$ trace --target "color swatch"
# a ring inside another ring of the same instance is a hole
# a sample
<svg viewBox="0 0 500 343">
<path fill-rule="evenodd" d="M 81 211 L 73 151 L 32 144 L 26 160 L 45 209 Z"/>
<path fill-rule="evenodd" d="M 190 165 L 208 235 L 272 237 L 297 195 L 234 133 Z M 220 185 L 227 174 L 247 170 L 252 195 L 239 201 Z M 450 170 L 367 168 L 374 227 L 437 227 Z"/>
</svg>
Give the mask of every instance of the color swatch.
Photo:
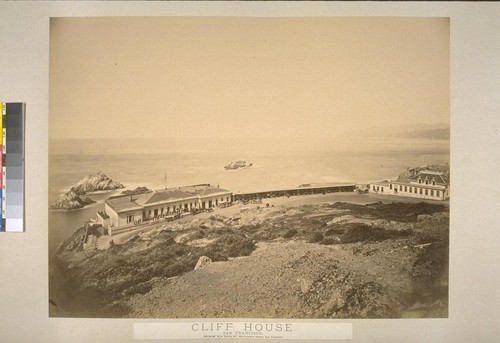
<svg viewBox="0 0 500 343">
<path fill-rule="evenodd" d="M 6 212 L 4 197 L 5 191 L 5 175 L 6 173 L 4 163 L 5 157 L 4 159 L 5 153 L 5 141 L 6 135 L 4 131 L 4 120 L 6 113 L 6 106 L 4 106 L 4 103 L 0 103 L 0 112 L 1 116 L 0 123 L 0 133 L 1 137 L 0 142 L 0 149 L 1 153 L 0 160 L 0 168 L 1 172 L 0 183 L 0 231 L 3 231 L 5 227 L 5 220 L 4 220 Z"/>
<path fill-rule="evenodd" d="M 2 168 L 1 195 L 2 210 L 1 231 L 10 232 L 24 232 L 24 125 L 25 103 L 2 103 L 2 153 L 1 164 Z"/>
</svg>

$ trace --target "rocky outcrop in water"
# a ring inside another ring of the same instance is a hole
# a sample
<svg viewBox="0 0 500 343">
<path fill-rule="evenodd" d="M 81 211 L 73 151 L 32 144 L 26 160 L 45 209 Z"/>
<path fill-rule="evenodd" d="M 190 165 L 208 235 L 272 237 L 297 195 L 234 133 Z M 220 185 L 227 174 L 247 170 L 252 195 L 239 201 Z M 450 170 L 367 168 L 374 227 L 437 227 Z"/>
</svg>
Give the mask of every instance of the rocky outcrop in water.
<svg viewBox="0 0 500 343">
<path fill-rule="evenodd" d="M 50 205 L 50 209 L 64 209 L 68 210 L 81 208 L 85 206 L 95 202 L 89 198 L 82 199 L 76 192 L 71 190 L 63 194 L 62 194 L 58 200 Z"/>
<path fill-rule="evenodd" d="M 127 195 L 135 195 L 149 192 L 152 191 L 148 188 L 144 186 L 139 186 L 141 187 L 137 187 L 133 190 L 128 190 L 122 191 L 122 194 Z"/>
<path fill-rule="evenodd" d="M 79 181 L 68 191 L 60 196 L 60 198 L 49 206 L 52 209 L 78 209 L 95 202 L 89 198 L 82 198 L 81 196 L 91 192 L 107 190 L 113 190 L 125 187 L 120 183 L 112 180 L 102 172 L 97 172 L 99 173 L 89 175 Z"/>
<path fill-rule="evenodd" d="M 99 173 L 89 175 L 79 181 L 70 189 L 79 195 L 83 195 L 90 192 L 105 190 L 113 190 L 123 188 L 125 186 L 118 182 L 115 182 L 102 172 L 97 172 Z"/>
<path fill-rule="evenodd" d="M 244 168 L 252 166 L 252 163 L 246 160 L 237 160 L 226 165 L 223 167 L 227 170 L 234 170 L 242 168 Z"/>
</svg>

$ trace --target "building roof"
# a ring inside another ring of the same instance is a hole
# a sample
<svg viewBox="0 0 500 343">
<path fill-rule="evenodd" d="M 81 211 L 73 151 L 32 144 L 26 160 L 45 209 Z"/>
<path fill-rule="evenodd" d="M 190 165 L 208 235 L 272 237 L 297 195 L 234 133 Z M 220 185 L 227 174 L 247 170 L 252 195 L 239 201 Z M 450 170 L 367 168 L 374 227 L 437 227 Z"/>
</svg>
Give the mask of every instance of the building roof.
<svg viewBox="0 0 500 343">
<path fill-rule="evenodd" d="M 174 201 L 192 199 L 197 197 L 194 194 L 179 190 L 180 189 L 168 189 L 164 190 L 158 190 L 142 194 L 138 198 L 135 202 L 139 205 L 145 206 L 154 204 Z"/>
<path fill-rule="evenodd" d="M 203 189 L 198 189 L 195 193 L 201 197 L 226 194 L 232 193 L 230 191 L 220 188 L 212 187 L 208 187 Z"/>
<path fill-rule="evenodd" d="M 122 212 L 142 209 L 143 207 L 132 201 L 136 199 L 136 196 L 124 195 L 122 196 L 117 196 L 108 198 L 105 202 L 112 208 L 117 212 Z"/>
<path fill-rule="evenodd" d="M 180 190 L 183 191 L 202 197 L 206 196 L 210 196 L 220 194 L 228 194 L 232 193 L 231 191 L 218 187 L 211 186 L 208 184 L 203 184 L 201 185 L 196 185 L 180 187 Z"/>
<path fill-rule="evenodd" d="M 140 210 L 145 207 L 157 204 L 165 204 L 185 200 L 191 200 L 210 196 L 226 194 L 231 194 L 231 191 L 217 187 L 210 186 L 209 184 L 200 184 L 202 185 L 197 185 L 174 188 L 151 191 L 146 193 L 133 195 L 123 195 L 111 197 L 106 200 L 106 203 L 117 212 L 123 212 L 135 210 Z"/>
<path fill-rule="evenodd" d="M 417 175 L 410 178 L 411 181 L 416 181 L 420 178 L 421 180 L 425 180 L 427 178 L 430 182 L 434 179 L 437 185 L 446 185 L 447 183 L 443 174 L 443 173 L 436 172 L 430 171 L 423 171 L 418 174 Z"/>
<path fill-rule="evenodd" d="M 411 186 L 415 184 L 410 182 L 418 182 L 419 177 L 423 181 L 428 180 L 429 184 L 426 185 L 424 182 L 418 185 L 419 187 L 430 188 L 434 187 L 431 183 L 434 179 L 435 183 L 435 186 L 448 186 L 448 179 L 443 173 L 439 172 L 426 170 L 422 170 L 416 175 L 411 176 L 407 177 L 400 177 L 395 180 L 388 180 L 373 182 L 370 184 L 379 185 L 386 185 L 390 183 L 394 184 L 403 185 L 407 184 Z"/>
<path fill-rule="evenodd" d="M 238 193 L 239 195 L 262 194 L 266 193 L 287 192 L 298 191 L 302 190 L 321 189 L 325 188 L 344 187 L 355 187 L 355 183 L 313 183 L 311 184 L 302 184 L 299 186 L 294 188 L 278 189 L 266 190 L 246 192 Z"/>
</svg>

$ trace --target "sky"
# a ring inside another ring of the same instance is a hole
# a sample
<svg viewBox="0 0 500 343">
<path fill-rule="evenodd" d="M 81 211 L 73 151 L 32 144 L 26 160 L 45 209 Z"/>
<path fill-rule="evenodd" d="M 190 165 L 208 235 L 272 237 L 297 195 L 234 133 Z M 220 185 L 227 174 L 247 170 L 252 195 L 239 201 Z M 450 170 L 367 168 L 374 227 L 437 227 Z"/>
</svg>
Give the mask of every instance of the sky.
<svg viewBox="0 0 500 343">
<path fill-rule="evenodd" d="M 352 129 L 389 125 L 450 123 L 450 51 L 448 18 L 390 17 L 319 17 L 297 18 L 233 17 L 94 17 L 90 18 L 52 18 L 50 24 L 49 138 L 180 138 L 188 144 L 219 139 L 255 140 L 259 138 L 278 141 L 327 141 Z"/>
</svg>

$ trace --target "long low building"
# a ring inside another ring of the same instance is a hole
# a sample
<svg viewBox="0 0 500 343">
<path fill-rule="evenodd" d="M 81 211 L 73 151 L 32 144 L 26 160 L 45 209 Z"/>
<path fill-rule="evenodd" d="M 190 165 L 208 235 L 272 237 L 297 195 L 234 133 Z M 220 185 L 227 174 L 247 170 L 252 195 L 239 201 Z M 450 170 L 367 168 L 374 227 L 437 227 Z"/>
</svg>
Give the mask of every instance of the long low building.
<svg viewBox="0 0 500 343">
<path fill-rule="evenodd" d="M 438 200 L 445 200 L 449 198 L 449 182 L 447 178 L 443 173 L 427 170 L 423 170 L 407 178 L 399 178 L 395 180 L 386 180 L 369 184 L 369 192 L 379 194 L 383 194 L 425 199 Z"/>
<path fill-rule="evenodd" d="M 250 192 L 234 194 L 234 200 L 248 201 L 252 200 L 285 196 L 293 196 L 315 194 L 322 194 L 338 192 L 354 192 L 356 187 L 355 183 L 314 183 L 310 184 L 303 184 L 295 188 Z"/>
<path fill-rule="evenodd" d="M 135 195 L 121 195 L 108 198 L 105 202 L 105 210 L 97 215 L 99 223 L 108 230 L 108 234 L 111 235 L 124 231 L 134 226 L 152 221 L 164 219 L 179 214 L 191 211 L 195 209 L 208 209 L 226 203 L 231 203 L 233 200 L 233 195 L 231 191 L 206 184 L 188 186 L 168 189 L 157 190 Z"/>
</svg>

